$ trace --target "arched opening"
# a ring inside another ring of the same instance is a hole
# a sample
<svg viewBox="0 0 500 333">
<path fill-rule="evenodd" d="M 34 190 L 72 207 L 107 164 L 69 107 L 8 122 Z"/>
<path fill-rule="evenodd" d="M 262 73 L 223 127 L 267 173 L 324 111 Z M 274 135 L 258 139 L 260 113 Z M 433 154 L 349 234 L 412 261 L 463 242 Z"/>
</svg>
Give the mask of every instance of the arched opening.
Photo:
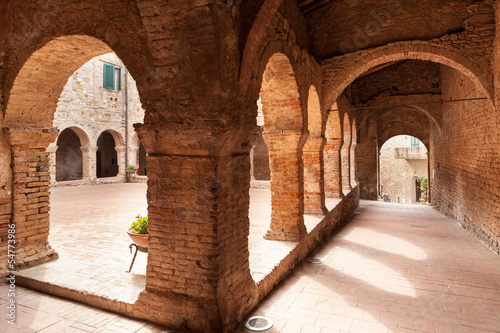
<svg viewBox="0 0 500 333">
<path fill-rule="evenodd" d="M 315 87 L 311 86 L 309 90 L 308 103 L 308 127 L 309 135 L 303 149 L 302 159 L 304 167 L 304 210 L 305 214 L 323 214 L 325 210 L 322 180 L 321 164 L 322 160 L 321 155 L 321 151 L 324 141 L 321 135 L 321 128 L 322 118 L 319 98 Z M 311 219 L 306 218 L 306 222 L 307 230 L 310 231 L 315 227 L 315 223 L 311 223 Z"/>
<path fill-rule="evenodd" d="M 255 180 L 256 170 L 255 165 L 256 157 L 269 162 L 270 176 L 270 188 L 264 182 L 253 180 L 250 190 L 250 214 L 249 257 L 250 269 L 253 279 L 258 282 L 272 271 L 277 263 L 287 256 L 306 232 L 304 223 L 303 182 L 303 174 L 301 157 L 302 131 L 303 123 L 302 112 L 297 85 L 293 69 L 288 59 L 284 54 L 276 53 L 269 60 L 263 72 L 260 98 L 257 102 L 258 110 L 257 123 L 261 128 L 263 140 L 253 147 L 254 163 L 252 172 Z M 267 156 L 262 156 L 265 150 L 269 150 Z M 266 177 L 265 172 L 262 178 Z"/>
<path fill-rule="evenodd" d="M 264 131 L 263 136 L 269 151 L 271 175 L 271 194 L 272 210 L 270 227 L 265 237 L 274 240 L 297 241 L 305 234 L 305 229 L 303 217 L 302 180 L 301 164 L 299 160 L 299 148 L 302 137 L 302 128 L 303 124 L 301 107 L 297 85 L 293 69 L 287 57 L 283 54 L 277 53 L 270 58 L 263 75 L 261 90 L 262 107 L 264 119 Z"/>
<path fill-rule="evenodd" d="M 351 130 L 351 138 L 350 159 L 350 179 L 351 187 L 353 188 L 357 186 L 358 185 L 356 169 L 356 158 L 357 136 L 357 129 L 356 122 L 355 118 L 352 119 Z"/>
<path fill-rule="evenodd" d="M 139 145 L 138 156 L 138 170 L 139 168 L 138 174 L 141 176 L 146 176 L 147 174 L 147 163 L 146 159 L 147 153 L 141 141 Z"/>
<path fill-rule="evenodd" d="M 96 183 L 96 177 L 113 177 L 119 175 L 119 168 L 124 170 L 124 137 L 111 122 L 122 123 L 123 109 L 119 106 L 124 103 L 125 78 L 132 79 L 121 62 L 108 46 L 99 40 L 88 36 L 65 36 L 53 40 L 38 50 L 26 61 L 15 79 L 8 97 L 4 123 L 9 143 L 15 154 L 22 154 L 33 163 L 31 169 L 13 159 L 13 172 L 37 178 L 37 183 L 16 182 L 15 187 L 27 189 L 24 198 L 17 196 L 14 200 L 19 212 L 28 209 L 27 205 L 36 204 L 37 209 L 28 220 L 16 220 L 18 261 L 28 266 L 41 265 L 25 269 L 19 268 L 19 274 L 28 279 L 34 280 L 44 288 L 65 288 L 73 291 L 78 283 L 78 292 L 91 298 L 102 297 L 133 305 L 145 285 L 146 256 L 142 265 L 135 264 L 134 268 L 142 269 L 142 274 L 126 273 L 131 261 L 128 246 L 131 242 L 125 232 L 138 214 L 147 215 L 146 188 L 141 184 L 111 184 L 116 185 L 140 185 L 144 187 L 138 191 L 130 188 L 112 188 L 104 186 L 54 187 L 49 191 L 51 162 L 49 156 L 54 153 L 54 173 L 56 180 L 81 179 L 87 185 Z M 103 86 L 105 67 L 111 68 L 113 62 L 113 86 Z M 100 280 L 101 286 L 98 291 L 95 287 L 96 277 L 107 275 L 106 279 Z M 36 201 L 27 199 L 36 192 Z M 59 260 L 48 263 L 43 263 L 59 256 Z M 57 144 L 58 150 L 49 150 Z M 99 272 L 104 267 L 107 273 Z M 126 289 L 127 293 L 117 292 Z M 58 129 L 62 130 L 57 138 Z"/>
<path fill-rule="evenodd" d="M 83 179 L 83 174 L 82 145 L 79 137 L 72 129 L 68 128 L 60 133 L 57 140 L 56 163 L 56 181 L 65 181 Z"/>
<path fill-rule="evenodd" d="M 323 150 L 324 172 L 324 184 L 325 200 L 327 209 L 331 210 L 339 203 L 342 196 L 341 186 L 340 165 L 341 167 L 340 156 L 340 150 L 342 146 L 342 128 L 339 115 L 338 104 L 335 103 L 328 115 L 325 133 L 326 142 Z"/>
<path fill-rule="evenodd" d="M 343 123 L 343 140 L 341 152 L 341 161 L 342 173 L 341 171 L 342 179 L 342 190 L 345 195 L 351 191 L 351 184 L 350 180 L 351 168 L 351 161 L 350 157 L 351 145 L 351 124 L 349 119 L 349 115 L 345 112 Z"/>
<path fill-rule="evenodd" d="M 428 151 L 424 144 L 418 139 L 412 136 L 406 135 L 399 135 L 391 138 L 384 143 L 380 149 L 379 166 L 380 201 L 405 204 L 423 203 L 427 202 L 429 190 L 428 183 Z"/>
<path fill-rule="evenodd" d="M 115 141 L 112 135 L 109 131 L 102 132 L 97 141 L 96 162 L 96 174 L 97 178 L 114 177 L 118 174 L 119 167 L 118 162 L 118 155 L 116 149 L 115 150 L 116 145 Z"/>
</svg>

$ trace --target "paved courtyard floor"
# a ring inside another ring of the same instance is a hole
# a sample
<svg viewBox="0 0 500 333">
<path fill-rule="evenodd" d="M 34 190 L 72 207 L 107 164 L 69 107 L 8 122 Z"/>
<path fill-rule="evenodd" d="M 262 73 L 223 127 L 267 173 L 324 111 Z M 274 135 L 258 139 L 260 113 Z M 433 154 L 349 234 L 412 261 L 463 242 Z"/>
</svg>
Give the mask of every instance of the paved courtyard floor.
<svg viewBox="0 0 500 333">
<path fill-rule="evenodd" d="M 318 251 L 315 256 L 324 259 L 323 265 L 303 263 L 256 308 L 253 314 L 269 316 L 274 322 L 274 327 L 267 332 L 455 332 L 500 332 L 500 257 L 494 254 L 452 221 L 435 212 L 431 207 L 390 204 L 362 201 L 353 220 Z M 131 274 L 127 272 L 131 258 L 128 247 L 130 241 L 125 231 L 138 213 L 147 214 L 144 184 L 113 184 L 84 187 L 60 188 L 52 189 L 50 242 L 60 255 L 59 260 L 26 270 L 21 274 L 32 275 L 51 283 L 66 284 L 73 289 L 86 288 L 91 292 L 126 302 L 133 302 L 144 286 L 147 255 L 139 253 Z M 4 321 L 0 323 L 0 332 L 161 332 L 162 328 L 148 323 L 128 319 L 70 301 L 60 299 L 19 287 L 19 325 L 5 329 Z M 269 223 L 265 215 L 270 215 L 269 190 L 251 190 L 250 267 L 255 280 L 276 263 L 262 258 L 266 251 L 259 250 L 259 242 L 265 242 L 285 255 L 294 247 L 293 243 L 277 244 L 261 239 Z M 306 225 L 309 232 L 322 217 L 306 216 Z M 4 307 L 7 297 L 7 288 L 3 284 L 0 288 L 0 307 Z M 109 283 L 107 291 L 95 287 L 96 283 L 101 285 Z M 97 233 L 103 234 L 101 240 L 91 237 Z M 92 194 L 93 188 L 98 187 L 98 195 Z"/>
</svg>

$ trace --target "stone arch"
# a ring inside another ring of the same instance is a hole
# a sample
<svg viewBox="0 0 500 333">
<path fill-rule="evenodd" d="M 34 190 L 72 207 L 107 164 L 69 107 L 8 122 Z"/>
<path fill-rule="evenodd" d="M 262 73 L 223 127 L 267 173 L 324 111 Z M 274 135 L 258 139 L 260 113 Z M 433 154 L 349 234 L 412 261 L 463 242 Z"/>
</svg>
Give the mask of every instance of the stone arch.
<svg viewBox="0 0 500 333">
<path fill-rule="evenodd" d="M 97 55 L 113 52 L 109 46 L 97 38 L 83 35 L 73 35 L 55 38 L 33 53 L 29 59 L 25 62 L 15 79 L 9 94 L 4 114 L 5 124 L 10 125 L 20 125 L 37 128 L 51 126 L 59 97 L 69 77 L 86 62 Z"/>
<path fill-rule="evenodd" d="M 297 83 L 295 77 L 295 73 L 287 57 L 282 53 L 275 53 L 269 59 L 262 76 L 261 92 L 262 110 L 264 117 L 264 129 L 263 136 L 269 151 L 271 175 L 271 196 L 272 208 L 270 229 L 265 236 L 268 239 L 295 241 L 301 238 L 306 232 L 303 217 L 303 176 L 300 160 L 300 146 L 302 141 L 303 129 L 302 111 Z"/>
<path fill-rule="evenodd" d="M 96 151 L 96 177 L 99 178 L 113 177 L 118 175 L 124 169 L 123 165 L 120 169 L 120 161 L 122 161 L 123 149 L 121 152 L 119 149 L 120 136 L 118 132 L 111 130 L 105 130 L 101 132 L 96 141 L 97 150 Z"/>
<path fill-rule="evenodd" d="M 337 107 L 337 103 L 335 103 L 332 109 L 335 110 L 329 112 L 327 117 L 325 129 L 325 136 L 326 142 L 323 150 L 324 172 L 324 186 L 325 196 L 329 198 L 341 198 L 340 155 L 340 150 L 342 146 L 342 129 L 339 112 Z"/>
<path fill-rule="evenodd" d="M 55 165 L 56 169 L 55 176 L 56 181 L 61 181 L 78 180 L 83 178 L 83 161 L 82 146 L 84 146 L 80 135 L 72 128 L 68 127 L 60 132 L 56 142 L 57 146 L 57 149 L 55 153 Z"/>
<path fill-rule="evenodd" d="M 79 138 L 82 146 L 88 146 L 91 144 L 90 139 L 91 136 L 89 135 L 87 130 L 78 125 L 69 125 L 60 130 L 60 133 L 66 129 L 70 129 L 77 134 Z"/>
<path fill-rule="evenodd" d="M 351 163 L 350 159 L 351 137 L 352 137 L 351 130 L 351 123 L 350 118 L 348 113 L 344 113 L 343 118 L 343 127 L 342 125 L 343 141 L 341 151 L 341 171 L 342 185 L 342 189 L 345 195 L 351 190 L 350 175 L 350 169 Z"/>
<path fill-rule="evenodd" d="M 246 84 L 250 81 L 253 70 L 252 66 L 257 56 L 257 52 L 263 38 L 276 12 L 280 6 L 283 0 L 265 0 L 260 9 L 254 21 L 249 33 L 244 49 L 242 57 L 240 73 L 240 81 L 242 84 Z"/>
<path fill-rule="evenodd" d="M 333 105 L 336 100 L 348 85 L 361 75 L 370 69 L 382 64 L 394 61 L 413 59 L 430 61 L 446 65 L 457 70 L 469 78 L 488 99 L 492 107 L 494 94 L 491 75 L 489 75 L 487 70 L 480 66 L 473 60 L 459 51 L 447 46 L 420 41 L 404 41 L 390 44 L 376 48 L 347 55 L 340 59 L 338 57 L 331 59 L 323 66 L 326 84 L 325 95 L 327 101 L 326 105 Z M 336 70 L 339 61 L 344 62 L 349 61 L 340 71 Z"/>
</svg>

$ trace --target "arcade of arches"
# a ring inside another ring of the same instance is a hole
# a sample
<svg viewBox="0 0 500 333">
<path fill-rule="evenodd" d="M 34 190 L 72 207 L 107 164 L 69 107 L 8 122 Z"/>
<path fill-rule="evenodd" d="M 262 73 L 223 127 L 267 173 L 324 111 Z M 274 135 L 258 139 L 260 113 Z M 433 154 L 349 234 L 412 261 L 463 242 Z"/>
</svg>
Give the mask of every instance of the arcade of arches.
<svg viewBox="0 0 500 333">
<path fill-rule="evenodd" d="M 16 270 L 58 258 L 48 241 L 50 226 L 50 182 L 60 180 L 119 175 L 124 140 L 110 127 L 86 136 L 78 125 L 54 126 L 56 109 L 69 77 L 92 58 L 115 52 L 135 81 L 145 117 L 134 122 L 136 157 L 147 160 L 149 241 L 146 287 L 133 304 L 117 304 L 90 299 L 88 303 L 171 327 L 204 332 L 231 331 L 300 262 L 355 210 L 360 199 L 377 200 L 377 172 L 380 147 L 390 138 L 403 134 L 419 138 L 429 151 L 429 201 L 436 210 L 454 219 L 495 252 L 500 253 L 500 113 L 498 102 L 500 65 L 497 27 L 499 20 L 496 1 L 449 0 L 445 3 L 434 1 L 330 1 L 326 7 L 322 1 L 267 0 L 253 1 L 105 1 L 91 0 L 77 3 L 58 0 L 24 2 L 13 0 L 0 3 L 0 103 L 2 110 L 0 142 L 0 198 L 1 276 L 7 275 L 7 225 L 16 225 Z M 253 179 L 270 180 L 272 210 L 266 239 L 298 243 L 267 276 L 255 283 L 249 270 L 249 189 Z M 51 153 L 59 161 L 72 161 L 69 166 L 51 171 Z M 307 213 L 322 219 L 311 231 L 304 224 Z"/>
</svg>

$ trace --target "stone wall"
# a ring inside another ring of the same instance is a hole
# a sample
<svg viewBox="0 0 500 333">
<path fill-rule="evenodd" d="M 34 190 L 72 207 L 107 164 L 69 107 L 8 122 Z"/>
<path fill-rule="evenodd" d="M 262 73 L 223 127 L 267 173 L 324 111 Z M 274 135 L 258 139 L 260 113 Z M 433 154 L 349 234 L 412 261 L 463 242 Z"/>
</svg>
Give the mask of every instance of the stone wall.
<svg viewBox="0 0 500 333">
<path fill-rule="evenodd" d="M 72 74 L 64 87 L 58 102 L 52 125 L 62 131 L 66 129 L 72 130 L 79 137 L 81 146 L 84 171 L 82 175 L 72 179 L 81 179 L 82 182 L 60 183 L 61 180 L 68 180 L 68 178 L 56 177 L 58 167 L 56 162 L 58 153 L 56 141 L 48 148 L 51 158 L 51 169 L 52 185 L 60 186 L 66 184 L 91 184 L 97 181 L 96 153 L 97 149 L 97 140 L 104 131 L 112 132 L 119 161 L 115 161 L 118 173 L 114 179 L 106 180 L 106 182 L 114 181 L 121 182 L 125 180 L 125 168 L 127 164 L 139 167 L 138 162 L 139 141 L 133 129 L 133 123 L 143 123 L 144 114 L 135 82 L 124 66 L 120 59 L 113 53 L 108 53 L 91 59 Z M 103 87 L 103 64 L 110 64 L 121 68 L 121 89 L 110 90 Z M 125 162 L 125 145 L 128 145 L 128 163 Z M 125 130 L 125 114 L 127 108 L 128 118 L 128 128 Z M 124 141 L 127 134 L 127 142 Z M 111 163 L 110 157 L 107 163 Z"/>
</svg>

